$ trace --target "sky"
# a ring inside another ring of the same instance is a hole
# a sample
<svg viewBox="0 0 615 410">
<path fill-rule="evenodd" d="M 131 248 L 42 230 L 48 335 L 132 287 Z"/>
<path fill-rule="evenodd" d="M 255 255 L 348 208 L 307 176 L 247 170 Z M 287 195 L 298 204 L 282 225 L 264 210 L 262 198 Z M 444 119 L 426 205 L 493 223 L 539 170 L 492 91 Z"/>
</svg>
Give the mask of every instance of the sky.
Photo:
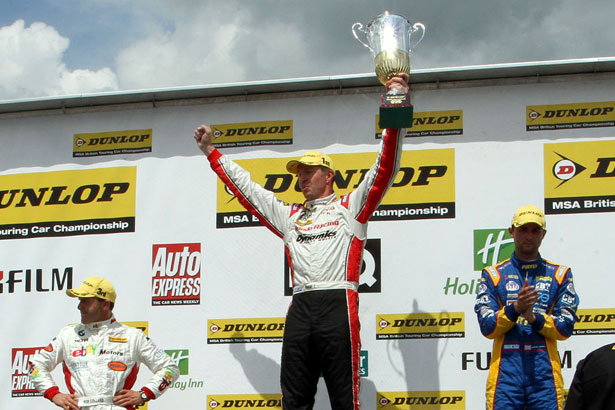
<svg viewBox="0 0 615 410">
<path fill-rule="evenodd" d="M 0 101 L 54 96 L 169 88 L 297 78 L 373 73 L 373 56 L 352 35 L 351 27 L 356 21 L 365 24 L 384 11 L 405 16 L 413 23 L 419 21 L 427 27 L 424 39 L 412 52 L 412 69 L 424 69 L 615 56 L 615 0 L 609 0 L 293 0 L 2 0 L 0 19 Z"/>
</svg>

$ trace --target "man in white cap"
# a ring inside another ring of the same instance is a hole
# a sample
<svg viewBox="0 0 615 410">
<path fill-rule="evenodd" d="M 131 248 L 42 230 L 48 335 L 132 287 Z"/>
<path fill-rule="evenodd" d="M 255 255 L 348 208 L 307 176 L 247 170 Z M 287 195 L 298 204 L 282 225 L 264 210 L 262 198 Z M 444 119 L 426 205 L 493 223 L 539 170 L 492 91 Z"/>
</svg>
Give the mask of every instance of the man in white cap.
<svg viewBox="0 0 615 410">
<path fill-rule="evenodd" d="M 386 129 L 383 134 L 383 139 L 376 162 L 367 173 L 355 191 L 338 199 L 333 187 L 335 169 L 331 157 L 316 151 L 308 151 L 302 158 L 287 162 L 287 171 L 297 175 L 298 183 L 306 200 L 303 204 L 285 204 L 275 198 L 274 194 L 251 181 L 249 173 L 224 156 L 213 146 L 210 126 L 201 125 L 193 133 L 199 147 L 208 158 L 212 168 L 245 208 L 258 218 L 268 228 L 283 240 L 292 274 L 293 298 L 286 317 L 282 348 L 281 371 L 282 406 L 286 410 L 312 410 L 319 374 L 323 375 L 333 410 L 355 410 L 359 408 L 359 364 L 360 348 L 358 302 L 358 290 L 363 248 L 367 233 L 367 222 L 391 185 L 398 171 L 404 135 L 400 129 Z M 398 89 L 408 93 L 408 76 L 404 74 L 389 80 L 387 89 Z"/>
<path fill-rule="evenodd" d="M 521 207 L 515 212 L 509 232 L 513 238 L 515 249 L 511 257 L 497 265 L 487 267 L 483 270 L 475 307 L 482 335 L 494 341 L 487 385 L 487 410 L 562 410 L 564 405 L 564 389 L 556 340 L 565 340 L 571 335 L 577 318 L 576 311 L 579 300 L 574 288 L 571 268 L 544 260 L 539 253 L 539 248 L 546 233 L 546 222 L 544 214 L 540 208 L 531 205 Z"/>
<path fill-rule="evenodd" d="M 124 325 L 116 321 L 112 312 L 116 299 L 115 289 L 106 279 L 99 277 L 89 277 L 78 288 L 66 290 L 69 297 L 79 298 L 78 308 L 81 313 L 81 323 L 63 328 L 47 347 L 43 348 L 30 359 L 30 375 L 37 390 L 59 407 L 68 410 L 85 409 L 89 410 L 132 409 L 160 396 L 179 376 L 179 370 L 176 363 L 161 349 L 157 348 L 153 343 L 141 330 Z M 155 374 L 139 391 L 131 390 L 136 380 L 140 363 L 144 364 Z M 66 383 L 69 393 L 62 393 L 49 373 L 62 362 Z"/>
</svg>

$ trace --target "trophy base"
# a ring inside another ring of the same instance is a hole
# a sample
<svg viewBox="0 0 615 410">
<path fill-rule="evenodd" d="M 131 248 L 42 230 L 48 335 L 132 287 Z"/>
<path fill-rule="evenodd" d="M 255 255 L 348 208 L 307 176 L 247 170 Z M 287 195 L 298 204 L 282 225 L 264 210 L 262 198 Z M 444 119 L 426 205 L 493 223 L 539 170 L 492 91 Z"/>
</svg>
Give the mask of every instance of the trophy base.
<svg viewBox="0 0 615 410">
<path fill-rule="evenodd" d="M 413 107 L 410 101 L 410 96 L 407 94 L 383 94 L 379 115 L 379 126 L 381 129 L 410 128 L 412 127 L 413 119 Z"/>
</svg>

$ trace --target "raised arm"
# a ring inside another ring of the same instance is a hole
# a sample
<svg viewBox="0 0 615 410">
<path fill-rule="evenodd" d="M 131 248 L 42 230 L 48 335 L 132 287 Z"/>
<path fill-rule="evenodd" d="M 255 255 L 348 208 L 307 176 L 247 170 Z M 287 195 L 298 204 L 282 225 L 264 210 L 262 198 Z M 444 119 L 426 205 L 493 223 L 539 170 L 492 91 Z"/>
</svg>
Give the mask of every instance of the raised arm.
<svg viewBox="0 0 615 410">
<path fill-rule="evenodd" d="M 215 150 L 215 148 L 212 142 L 211 129 L 208 125 L 202 124 L 195 129 L 194 136 L 198 146 L 205 155 L 208 156 Z"/>
<path fill-rule="evenodd" d="M 195 129 L 194 138 L 198 146 L 207 157 L 213 170 L 227 187 L 235 196 L 246 210 L 258 218 L 262 224 L 278 236 L 282 238 L 284 234 L 290 207 L 278 200 L 273 193 L 252 181 L 250 173 L 219 152 L 212 143 L 211 128 L 207 125 L 202 124 Z"/>
</svg>

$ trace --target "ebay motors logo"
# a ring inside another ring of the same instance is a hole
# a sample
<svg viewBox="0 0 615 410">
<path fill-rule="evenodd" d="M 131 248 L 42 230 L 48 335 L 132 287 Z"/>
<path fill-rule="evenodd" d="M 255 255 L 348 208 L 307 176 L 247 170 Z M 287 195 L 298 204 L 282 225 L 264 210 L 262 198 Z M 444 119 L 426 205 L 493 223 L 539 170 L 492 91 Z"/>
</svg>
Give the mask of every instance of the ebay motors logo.
<svg viewBox="0 0 615 410">
<path fill-rule="evenodd" d="M 99 345 L 97 344 L 95 345 L 90 345 L 77 350 L 72 351 L 71 355 L 73 356 L 71 357 L 82 357 L 86 356 L 90 354 L 96 354 L 97 349 Z"/>
<path fill-rule="evenodd" d="M 201 282 L 201 243 L 188 243 L 186 244 L 165 244 L 153 245 L 152 272 L 152 305 L 185 305 L 200 304 Z"/>
<path fill-rule="evenodd" d="M 12 348 L 11 375 L 11 397 L 26 397 L 41 396 L 41 395 L 34 386 L 29 375 L 29 363 L 30 357 L 43 348 L 41 347 L 34 347 L 32 348 Z M 33 369 L 33 377 L 35 377 L 36 369 Z"/>
</svg>

